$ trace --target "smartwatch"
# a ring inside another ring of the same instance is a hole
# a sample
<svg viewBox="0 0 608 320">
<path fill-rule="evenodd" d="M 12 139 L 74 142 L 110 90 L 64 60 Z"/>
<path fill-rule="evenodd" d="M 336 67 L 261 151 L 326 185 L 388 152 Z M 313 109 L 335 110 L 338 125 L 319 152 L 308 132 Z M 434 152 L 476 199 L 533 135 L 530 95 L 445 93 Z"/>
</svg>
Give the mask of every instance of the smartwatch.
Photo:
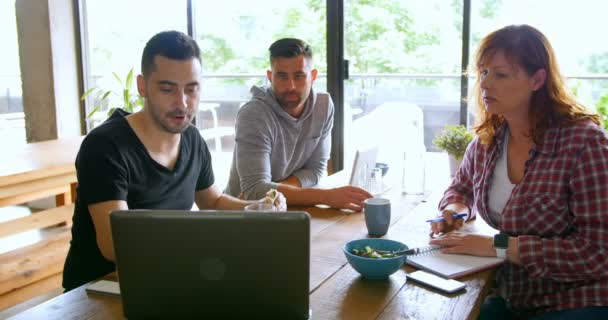
<svg viewBox="0 0 608 320">
<path fill-rule="evenodd" d="M 509 239 L 508 235 L 503 233 L 499 233 L 499 234 L 494 235 L 494 238 L 493 245 L 496 251 L 497 257 L 502 259 L 506 259 Z"/>
</svg>

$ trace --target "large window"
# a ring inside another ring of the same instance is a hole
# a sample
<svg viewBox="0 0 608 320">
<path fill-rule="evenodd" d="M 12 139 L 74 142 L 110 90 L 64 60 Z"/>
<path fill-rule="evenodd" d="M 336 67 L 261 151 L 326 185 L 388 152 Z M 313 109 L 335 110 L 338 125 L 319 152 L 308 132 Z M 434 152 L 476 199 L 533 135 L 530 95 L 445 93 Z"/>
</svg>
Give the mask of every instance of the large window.
<svg viewBox="0 0 608 320">
<path fill-rule="evenodd" d="M 18 43 L 15 10 L 15 1 L 4 0 L 0 2 L 0 38 L 4 44 L 0 52 L 0 134 L 4 144 L 26 144 L 24 115 L 23 110 Z"/>
<path fill-rule="evenodd" d="M 197 123 L 202 135 L 208 142 L 214 152 L 214 162 L 231 163 L 234 144 L 234 129 L 236 114 L 241 105 L 250 99 L 250 90 L 253 85 L 268 86 L 266 71 L 269 67 L 268 47 L 277 39 L 285 37 L 293 37 L 302 39 L 312 45 L 315 64 L 321 75 L 315 83 L 315 89 L 326 91 L 326 44 L 325 1 L 311 0 L 275 0 L 253 1 L 225 0 L 220 7 L 215 0 L 195 0 L 194 4 L 195 12 L 194 20 L 195 30 L 195 37 L 201 47 L 203 63 L 203 78 L 202 101 Z M 218 170 L 218 181 L 227 181 L 228 170 L 224 171 Z"/>
<path fill-rule="evenodd" d="M 337 113 L 344 121 L 344 140 L 333 142 L 344 149 L 344 154 L 336 155 L 348 169 L 356 149 L 373 144 L 393 146 L 392 150 L 381 150 L 380 156 L 397 160 L 401 151 L 422 144 L 426 150 L 436 150 L 431 141 L 445 124 L 458 124 L 465 116 L 460 114 L 464 97 L 461 92 L 463 45 L 469 44 L 471 57 L 481 37 L 506 24 L 529 23 L 545 33 L 555 48 L 559 61 L 572 89 L 581 101 L 591 108 L 608 103 L 608 44 L 587 36 L 598 32 L 597 21 L 602 21 L 608 5 L 601 0 L 586 0 L 554 2 L 549 0 L 527 1 L 471 0 L 470 38 L 463 39 L 463 26 L 470 21 L 465 19 L 464 0 L 431 0 L 423 1 L 383 0 L 372 1 L 350 0 L 265 0 L 261 1 L 227 0 L 219 2 L 210 0 L 151 1 L 81 0 L 84 16 L 83 23 L 88 88 L 95 86 L 121 92 L 121 85 L 112 72 L 123 79 L 132 67 L 138 74 L 141 52 L 146 40 L 159 31 L 168 29 L 187 30 L 190 21 L 192 34 L 201 47 L 203 63 L 203 84 L 200 108 L 196 125 L 214 153 L 218 183 L 223 184 L 226 178 L 234 144 L 234 122 L 238 110 L 250 97 L 249 91 L 252 85 L 268 85 L 265 72 L 269 65 L 267 48 L 272 42 L 281 37 L 301 38 L 313 45 L 316 66 L 321 74 L 314 87 L 319 90 L 332 89 L 336 101 L 343 101 L 343 105 L 337 105 Z M 327 73 L 342 72 L 340 49 L 343 45 L 345 59 L 349 61 L 349 77 L 344 82 L 344 97 L 334 82 L 328 84 Z M 343 11 L 344 26 L 333 31 L 335 16 L 329 22 L 332 40 L 337 33 L 345 39 L 341 45 L 327 40 L 327 2 L 331 13 Z M 89 121 L 90 125 L 104 118 L 101 112 Z M 328 55 L 333 65 L 327 65 Z M 469 112 L 476 106 L 468 105 Z"/>
<path fill-rule="evenodd" d="M 107 110 L 112 107 L 120 107 L 125 78 L 132 68 L 136 76 L 140 71 L 140 67 L 142 51 L 148 39 L 158 32 L 166 30 L 177 30 L 186 32 L 187 28 L 186 0 L 167 1 L 133 0 L 126 1 L 118 0 L 81 0 L 81 9 L 83 13 L 82 25 L 85 42 L 84 51 L 86 57 L 85 62 L 86 89 L 96 87 L 112 91 L 109 102 L 102 106 L 102 110 L 94 114 L 87 119 L 87 126 L 89 130 L 105 118 Z M 100 97 L 90 94 L 87 106 L 87 116 L 96 104 L 95 99 Z M 133 81 L 132 91 L 136 93 Z M 114 72 L 120 80 L 115 77 Z"/>
<path fill-rule="evenodd" d="M 418 1 L 385 0 L 381 1 L 345 1 L 345 58 L 349 60 L 350 76 L 345 85 L 345 164 L 347 168 L 356 149 L 380 144 L 380 158 L 387 157 L 383 161 L 398 163 L 403 151 L 426 144 L 427 148 L 432 148 L 431 141 L 435 133 L 446 123 L 457 123 L 459 119 L 460 97 L 460 80 L 462 35 L 462 7 L 457 1 L 447 2 L 442 0 Z"/>
<path fill-rule="evenodd" d="M 478 14 L 472 15 L 471 22 L 472 37 L 471 42 L 471 57 L 473 56 L 481 38 L 494 30 L 510 24 L 528 24 L 538 29 L 547 37 L 554 49 L 563 75 L 568 79 L 568 84 L 579 100 L 589 108 L 593 110 L 600 105 L 608 106 L 608 42 L 601 40 L 593 35 L 601 34 L 601 27 L 598 22 L 603 20 L 608 9 L 608 2 L 600 0 L 561 1 L 541 0 L 532 1 L 520 0 L 501 1 L 481 0 L 472 0 L 473 11 Z M 473 110 L 474 106 L 470 105 L 469 110 Z"/>
</svg>

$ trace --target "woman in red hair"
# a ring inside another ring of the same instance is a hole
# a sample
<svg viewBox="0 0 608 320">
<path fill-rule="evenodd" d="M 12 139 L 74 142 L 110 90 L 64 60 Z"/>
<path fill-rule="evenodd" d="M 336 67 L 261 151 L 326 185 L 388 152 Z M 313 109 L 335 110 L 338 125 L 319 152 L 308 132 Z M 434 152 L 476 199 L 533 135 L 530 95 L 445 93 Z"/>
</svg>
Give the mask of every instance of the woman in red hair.
<svg viewBox="0 0 608 320">
<path fill-rule="evenodd" d="M 571 96 L 560 73 L 552 47 L 542 33 L 529 25 L 511 25 L 493 32 L 481 41 L 476 57 L 477 80 L 475 96 L 478 108 L 477 136 L 467 150 L 462 164 L 440 203 L 439 208 L 446 222 L 432 223 L 432 233 L 448 233 L 443 237 L 431 240 L 433 244 L 450 246 L 444 252 L 503 257 L 505 261 L 497 274 L 497 291 L 486 300 L 481 309 L 480 319 L 608 319 L 608 137 L 599 124 L 599 117 L 589 112 Z M 469 212 L 468 220 L 478 215 L 501 233 L 493 237 L 455 232 L 463 223 L 452 220 L 452 213 Z"/>
</svg>

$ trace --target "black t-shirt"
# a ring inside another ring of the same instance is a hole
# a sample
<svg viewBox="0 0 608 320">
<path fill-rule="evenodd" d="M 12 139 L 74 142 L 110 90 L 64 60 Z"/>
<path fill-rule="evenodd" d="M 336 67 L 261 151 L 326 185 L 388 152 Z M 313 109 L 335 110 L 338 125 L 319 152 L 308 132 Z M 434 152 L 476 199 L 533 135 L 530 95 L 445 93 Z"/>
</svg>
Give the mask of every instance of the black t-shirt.
<svg viewBox="0 0 608 320">
<path fill-rule="evenodd" d="M 127 113 L 119 109 L 106 122 L 90 132 L 82 143 L 76 161 L 78 183 L 72 231 L 72 240 L 63 271 L 63 286 L 67 291 L 114 271 L 115 265 L 103 257 L 97 245 L 95 229 L 87 205 L 112 200 L 126 200 L 129 209 L 173 209 L 190 210 L 193 205 L 195 192 L 212 186 L 214 182 L 210 153 L 204 141 L 197 130 L 192 125 L 181 134 L 179 155 L 173 171 L 154 161 L 126 120 Z"/>
</svg>

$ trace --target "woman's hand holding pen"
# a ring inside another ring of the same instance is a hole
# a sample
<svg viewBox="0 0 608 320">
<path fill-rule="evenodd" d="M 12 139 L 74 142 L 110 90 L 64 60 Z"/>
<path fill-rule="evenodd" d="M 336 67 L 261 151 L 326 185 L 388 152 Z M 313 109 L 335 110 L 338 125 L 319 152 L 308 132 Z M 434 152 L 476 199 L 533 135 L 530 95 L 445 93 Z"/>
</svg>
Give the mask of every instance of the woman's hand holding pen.
<svg viewBox="0 0 608 320">
<path fill-rule="evenodd" d="M 461 203 L 451 203 L 445 207 L 438 216 L 438 218 L 443 218 L 439 221 L 435 221 L 431 222 L 431 232 L 430 234 L 431 238 L 442 233 L 447 233 L 462 228 L 469 215 L 469 208 L 465 205 Z M 463 220 L 462 216 L 455 218 L 453 217 L 459 213 L 467 213 Z M 432 219 L 435 220 L 440 220 L 438 219 Z"/>
<path fill-rule="evenodd" d="M 446 235 L 439 238 L 431 239 L 430 244 L 435 245 L 446 246 L 441 251 L 445 253 L 454 253 L 467 254 L 481 256 L 495 256 L 495 251 L 493 248 L 493 238 L 481 235 L 456 232 L 450 232 L 462 228 L 469 215 L 469 210 L 466 205 L 458 203 L 452 203 L 445 207 L 440 214 L 437 219 L 431 219 L 431 238 L 438 234 L 442 233 Z"/>
<path fill-rule="evenodd" d="M 457 203 L 453 203 L 445 207 L 444 209 L 438 217 L 443 219 L 436 221 L 431 221 L 431 229 L 430 236 L 433 237 L 439 234 L 444 233 L 444 234 L 462 228 L 463 225 L 467 217 L 453 218 L 458 213 L 464 212 L 468 214 L 468 207 L 462 204 Z"/>
<path fill-rule="evenodd" d="M 452 231 L 460 229 L 463 225 L 465 219 L 461 218 L 455 219 L 453 216 L 457 214 L 454 210 L 443 210 L 440 216 L 437 216 L 442 220 L 435 219 L 439 221 L 431 221 L 431 231 L 430 236 L 433 237 L 442 233 L 444 234 Z"/>
</svg>

